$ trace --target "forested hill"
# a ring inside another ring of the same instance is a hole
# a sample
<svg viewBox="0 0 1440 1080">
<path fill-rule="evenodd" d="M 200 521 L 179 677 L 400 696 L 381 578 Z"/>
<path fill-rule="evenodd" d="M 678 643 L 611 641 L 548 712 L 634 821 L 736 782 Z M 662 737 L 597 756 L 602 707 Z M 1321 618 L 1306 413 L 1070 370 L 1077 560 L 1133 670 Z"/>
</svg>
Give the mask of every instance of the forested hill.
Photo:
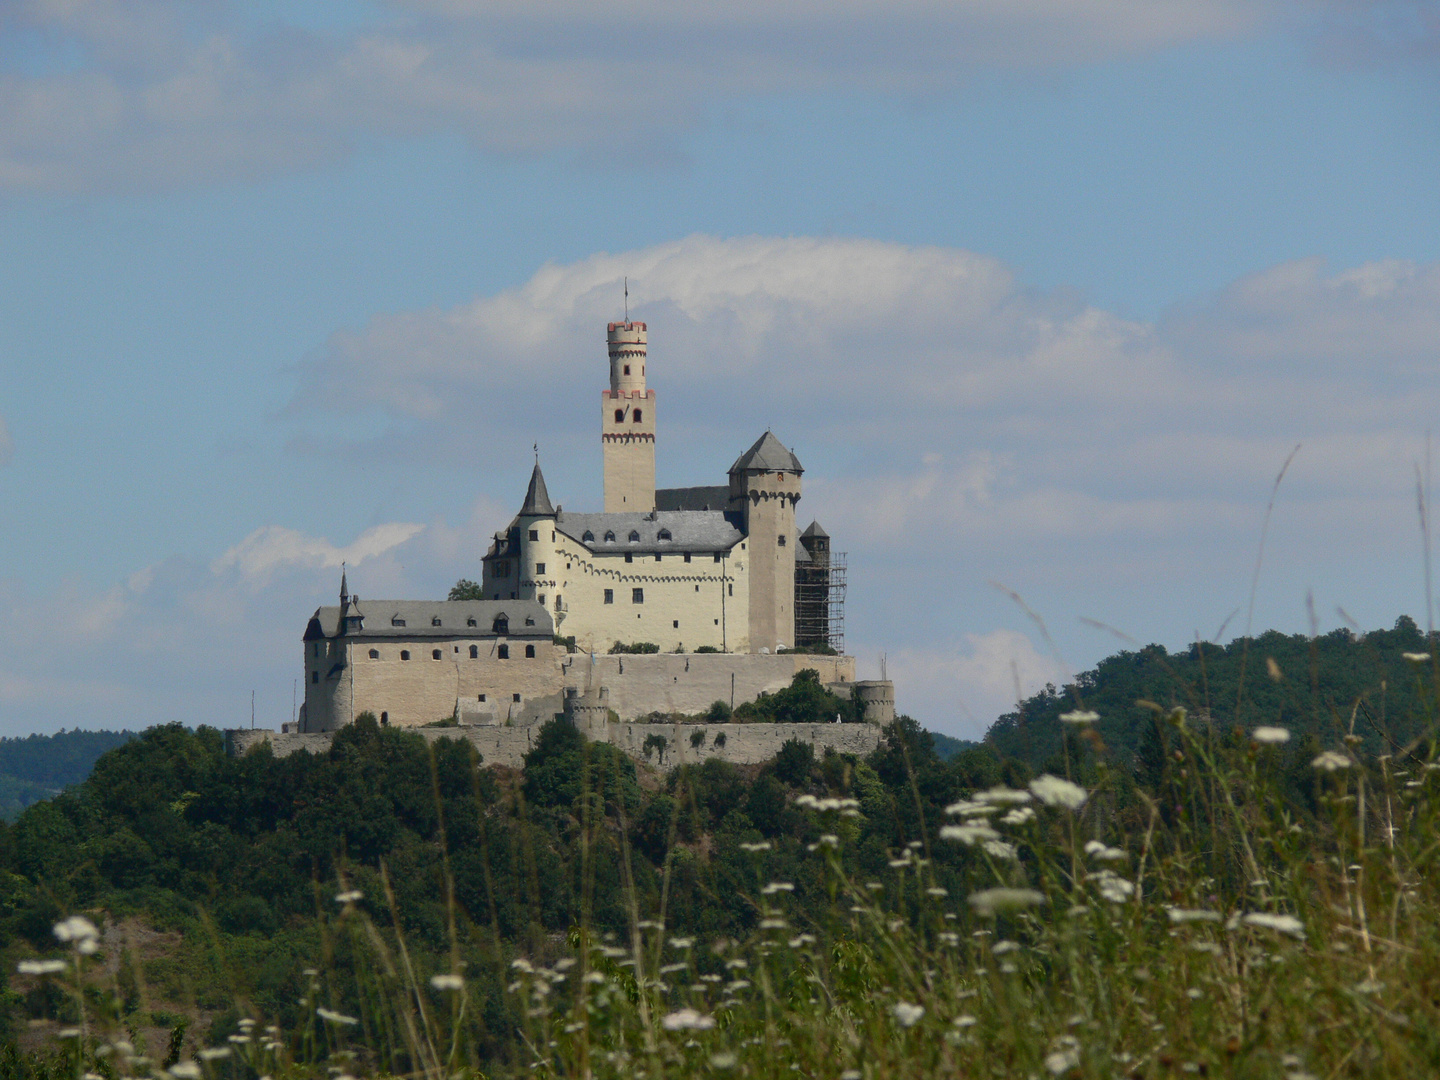
<svg viewBox="0 0 1440 1080">
<path fill-rule="evenodd" d="M 1184 707 L 1192 717 L 1248 731 L 1259 725 L 1284 726 L 1300 741 L 1312 737 L 1327 745 L 1348 732 L 1360 736 L 1368 753 L 1387 753 L 1430 731 L 1436 719 L 1437 671 L 1434 661 L 1419 663 L 1405 656 L 1429 651 L 1424 635 L 1410 617 L 1402 616 L 1391 630 L 1356 635 L 1345 629 L 1314 638 L 1272 632 L 1220 646 L 1203 642 L 1173 653 L 1158 645 L 1117 653 L 1060 690 L 1050 686 L 999 718 L 987 733 L 986 742 L 999 756 L 1020 758 L 1036 769 L 1056 764 L 1062 758 L 1062 713 L 1080 709 L 1096 712 L 1100 718 L 1089 732 L 1071 727 L 1072 752 L 1088 757 L 1098 753 L 1122 767 L 1135 768 L 1137 754 L 1144 755 L 1160 710 Z"/>
<path fill-rule="evenodd" d="M 63 730 L 53 735 L 31 735 L 19 738 L 0 738 L 0 817 L 11 821 L 24 808 L 86 779 L 100 756 L 136 737 L 133 732 Z"/>
</svg>

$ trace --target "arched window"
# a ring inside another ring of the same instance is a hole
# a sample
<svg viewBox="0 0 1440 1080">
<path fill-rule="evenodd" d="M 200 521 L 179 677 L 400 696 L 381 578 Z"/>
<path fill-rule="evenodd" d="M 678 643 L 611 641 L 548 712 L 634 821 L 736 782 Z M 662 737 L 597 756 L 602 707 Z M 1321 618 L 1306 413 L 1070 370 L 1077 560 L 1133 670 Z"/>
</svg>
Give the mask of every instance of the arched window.
<svg viewBox="0 0 1440 1080">
<path fill-rule="evenodd" d="M 629 533 L 628 540 L 633 543 L 639 542 L 640 538 L 638 531 L 633 530 Z"/>
<path fill-rule="evenodd" d="M 411 659 L 410 652 L 407 650 L 402 650 L 400 655 L 401 661 L 408 661 Z"/>
<path fill-rule="evenodd" d="M 593 532 L 587 529 L 582 536 L 582 542 L 593 542 L 595 538 Z"/>
<path fill-rule="evenodd" d="M 472 644 L 469 648 L 469 655 L 471 659 L 478 659 L 479 654 L 478 651 L 478 646 Z"/>
<path fill-rule="evenodd" d="M 498 635 L 508 635 L 508 615 L 501 613 L 495 617 L 492 627 L 492 632 Z"/>
<path fill-rule="evenodd" d="M 616 535 L 613 530 L 609 530 L 605 533 L 604 540 L 608 543 L 612 543 L 616 541 Z M 318 645 L 317 647 L 317 656 L 318 654 Z"/>
<path fill-rule="evenodd" d="M 614 414 L 616 423 L 623 422 L 624 418 L 624 409 L 617 409 Z"/>
<path fill-rule="evenodd" d="M 661 541 L 669 541 L 673 539 L 670 530 L 662 528 L 657 535 L 657 539 Z"/>
<path fill-rule="evenodd" d="M 499 645 L 497 652 L 498 658 L 502 660 L 509 660 L 509 645 Z"/>
<path fill-rule="evenodd" d="M 527 644 L 525 647 L 525 654 L 526 658 L 534 658 L 536 655 L 536 647 L 532 644 Z"/>
<path fill-rule="evenodd" d="M 642 422 L 643 417 L 641 409 L 635 409 L 633 412 L 633 422 L 638 423 Z"/>
<path fill-rule="evenodd" d="M 441 659 L 442 654 L 440 649 L 433 649 L 432 652 L 432 659 L 437 661 Z"/>
<path fill-rule="evenodd" d="M 380 655 L 379 650 L 373 648 L 369 650 L 369 659 L 379 659 Z"/>
</svg>

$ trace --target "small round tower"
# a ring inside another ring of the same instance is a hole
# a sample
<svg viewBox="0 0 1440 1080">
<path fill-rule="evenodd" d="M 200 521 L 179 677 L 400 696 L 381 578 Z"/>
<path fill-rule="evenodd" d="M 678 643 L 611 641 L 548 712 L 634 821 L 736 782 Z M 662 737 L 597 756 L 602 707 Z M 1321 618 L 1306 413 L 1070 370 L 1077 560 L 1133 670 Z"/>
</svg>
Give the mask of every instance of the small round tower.
<svg viewBox="0 0 1440 1080">
<path fill-rule="evenodd" d="M 628 321 L 607 324 L 607 343 L 610 371 L 610 387 L 602 392 L 601 417 L 605 513 L 631 512 L 648 513 L 655 509 L 655 459 L 656 405 L 655 392 L 646 387 L 647 332 L 646 323 Z"/>
<path fill-rule="evenodd" d="M 612 394 L 645 395 L 646 387 L 645 370 L 647 355 L 647 328 L 644 322 L 620 322 L 607 324 L 607 342 L 610 366 L 610 382 Z"/>
<path fill-rule="evenodd" d="M 601 686 L 582 693 L 578 687 L 566 687 L 563 707 L 566 718 L 590 741 L 608 742 L 609 695 L 608 688 Z"/>
</svg>

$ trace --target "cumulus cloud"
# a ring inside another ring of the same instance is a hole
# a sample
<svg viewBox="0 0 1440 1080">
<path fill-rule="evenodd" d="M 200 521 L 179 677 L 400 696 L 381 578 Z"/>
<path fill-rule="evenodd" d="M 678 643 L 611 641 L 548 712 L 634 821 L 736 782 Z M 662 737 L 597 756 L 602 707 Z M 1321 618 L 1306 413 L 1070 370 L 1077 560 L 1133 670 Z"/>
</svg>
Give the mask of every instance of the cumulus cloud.
<svg viewBox="0 0 1440 1080">
<path fill-rule="evenodd" d="M 212 563 L 212 571 L 218 574 L 233 568 L 244 578 L 266 579 L 279 568 L 303 567 L 315 569 L 340 567 L 342 563 L 359 564 L 405 543 L 424 529 L 423 525 L 408 523 L 387 523 L 369 529 L 348 546 L 339 547 L 322 538 L 312 537 L 282 526 L 267 526 L 256 530 Z"/>
<path fill-rule="evenodd" d="M 466 3 L 437 0 L 397 2 L 354 30 L 321 32 L 284 24 L 244 25 L 234 8 L 173 0 L 18 0 L 0 16 L 0 54 L 26 58 L 0 69 L 0 187 L 70 191 L 113 186 L 139 188 L 256 177 L 335 160 L 367 140 L 454 131 L 484 151 L 511 154 L 603 149 L 613 131 L 625 130 L 632 145 L 694 123 L 711 104 L 738 96 L 842 90 L 910 94 L 951 89 L 981 68 L 1074 65 L 1210 37 L 1237 35 L 1270 17 L 1270 0 L 935 0 L 706 4 L 624 0 Z"/>
</svg>

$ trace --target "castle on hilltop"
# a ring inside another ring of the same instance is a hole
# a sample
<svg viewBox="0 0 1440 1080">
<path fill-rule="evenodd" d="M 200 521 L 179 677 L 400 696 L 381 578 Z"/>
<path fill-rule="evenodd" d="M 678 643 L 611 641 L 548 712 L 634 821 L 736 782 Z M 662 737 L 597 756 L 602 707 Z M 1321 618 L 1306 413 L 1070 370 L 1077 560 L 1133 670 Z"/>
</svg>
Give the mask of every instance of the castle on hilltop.
<svg viewBox="0 0 1440 1080">
<path fill-rule="evenodd" d="M 689 731 L 691 753 L 761 761 L 787 736 L 861 752 L 895 716 L 890 682 L 856 682 L 854 658 L 843 654 L 845 560 L 816 521 L 800 532 L 796 518 L 804 471 L 797 457 L 768 430 L 736 459 L 723 486 L 655 489 L 656 391 L 647 387 L 647 326 L 627 320 L 608 325 L 609 387 L 600 394 L 605 511 L 573 514 L 552 503 L 537 457 L 521 508 L 506 530 L 495 533 L 483 557 L 479 599 L 432 601 L 361 600 L 342 573 L 339 604 L 316 609 L 303 634 L 306 697 L 299 718 L 280 735 L 233 733 L 245 745 L 263 738 L 284 753 L 369 711 L 385 724 L 419 728 L 449 718 L 480 746 L 488 761 L 516 762 L 529 742 L 529 729 L 561 712 L 583 725 L 590 736 L 618 743 L 639 756 L 640 741 L 677 725 L 636 722 L 660 714 L 697 714 L 719 700 L 733 707 L 789 685 L 799 671 L 813 668 L 833 691 L 859 700 L 867 723 L 855 725 L 742 725 L 756 730 L 708 742 Z M 802 726 L 806 732 L 761 731 Z"/>
</svg>

